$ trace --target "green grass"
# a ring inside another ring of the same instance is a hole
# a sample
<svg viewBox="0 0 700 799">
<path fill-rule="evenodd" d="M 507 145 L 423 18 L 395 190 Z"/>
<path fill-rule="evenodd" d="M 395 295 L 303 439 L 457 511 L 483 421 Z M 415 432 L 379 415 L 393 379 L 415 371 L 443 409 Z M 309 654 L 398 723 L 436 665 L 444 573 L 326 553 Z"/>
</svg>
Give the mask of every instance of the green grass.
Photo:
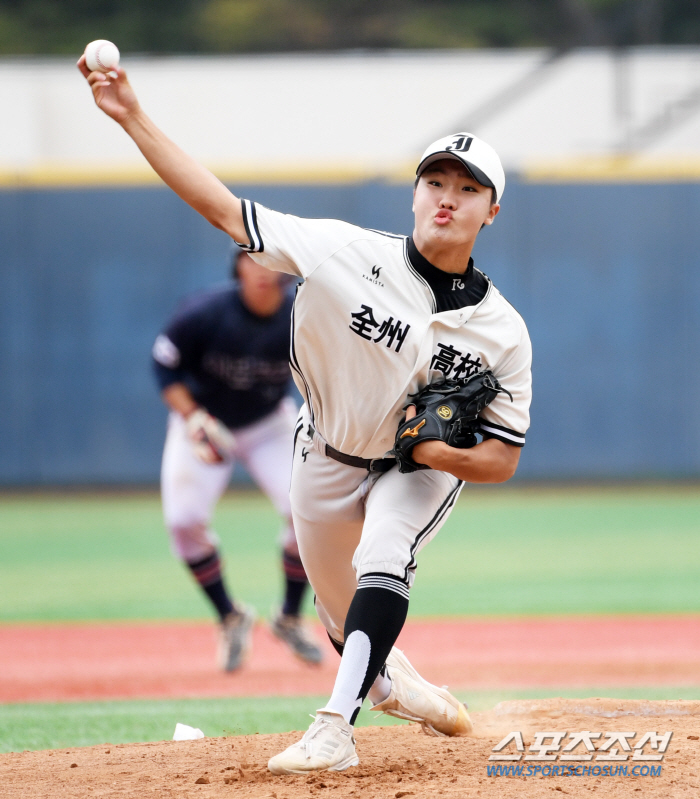
<svg viewBox="0 0 700 799">
<path fill-rule="evenodd" d="M 412 593 L 412 610 L 424 615 L 533 615 L 700 612 L 700 592 L 696 591 L 700 572 L 700 491 L 644 488 L 596 490 L 476 490 L 467 488 L 447 525 L 420 556 L 416 586 Z"/>
<path fill-rule="evenodd" d="M 467 487 L 446 526 L 419 557 L 418 574 L 411 601 L 411 616 L 426 616 L 700 612 L 700 546 L 700 491 L 684 488 L 555 489 Z M 207 618 L 211 613 L 181 565 L 170 555 L 156 494 L 77 495 L 76 494 L 0 495 L 0 621 Z M 215 526 L 222 540 L 228 578 L 235 593 L 265 613 L 280 598 L 281 579 L 277 550 L 279 523 L 269 503 L 256 493 L 228 494 L 218 507 Z"/>
<path fill-rule="evenodd" d="M 171 739 L 176 723 L 180 722 L 201 728 L 207 737 L 282 732 L 307 729 L 310 714 L 327 700 L 323 697 L 280 698 L 232 698 L 69 703 L 21 704 L 0 706 L 0 752 L 46 749 L 58 749 L 107 743 L 111 744 L 165 740 Z M 543 698 L 557 696 L 577 698 L 600 696 L 627 699 L 697 699 L 700 689 L 696 688 L 572 689 L 542 689 L 477 692 L 457 695 L 474 711 L 490 710 L 499 702 L 508 699 Z M 400 724 L 400 720 L 370 713 L 365 706 L 358 717 L 358 726 Z"/>
<path fill-rule="evenodd" d="M 183 566 L 171 556 L 157 494 L 95 495 L 66 495 L 62 497 L 54 494 L 0 499 L 0 620 L 57 620 L 188 618 L 208 617 L 211 612 Z M 278 597 L 281 581 L 277 541 L 280 523 L 268 501 L 255 493 L 226 496 L 217 509 L 216 528 L 222 539 L 228 577 L 236 593 L 265 612 Z"/>
<path fill-rule="evenodd" d="M 467 488 L 443 531 L 419 556 L 418 576 L 411 598 L 411 616 L 524 615 L 700 612 L 700 546 L 700 493 L 697 489 L 664 487 L 591 489 Z M 181 565 L 170 555 L 157 494 L 0 494 L 0 622 L 129 619 L 209 618 L 210 611 Z M 0 752 L 169 739 L 177 721 L 201 727 L 207 735 L 265 733 L 307 728 L 309 715 L 325 698 L 216 699 L 0 705 Z M 219 505 L 215 522 L 226 558 L 226 572 L 236 594 L 265 613 L 279 598 L 281 583 L 277 543 L 279 523 L 269 503 L 256 493 L 228 494 Z M 609 696 L 654 699 L 698 698 L 699 688 L 664 688 L 496 691 L 460 695 L 475 710 L 486 710 L 505 698 Z M 365 709 L 359 723 L 398 723 L 386 717 L 377 719 Z"/>
<path fill-rule="evenodd" d="M 310 723 L 309 714 L 325 704 L 327 697 L 307 697 L 234 698 L 124 701 L 65 703 L 19 704 L 0 706 L 0 752 L 85 746 L 108 742 L 113 744 L 165 740 L 171 739 L 177 721 L 199 728 L 208 736 L 235 735 L 284 732 L 306 729 Z M 364 707 L 358 720 L 358 725 L 376 724 L 378 719 Z M 396 719 L 382 715 L 381 725 L 402 723 Z"/>
</svg>

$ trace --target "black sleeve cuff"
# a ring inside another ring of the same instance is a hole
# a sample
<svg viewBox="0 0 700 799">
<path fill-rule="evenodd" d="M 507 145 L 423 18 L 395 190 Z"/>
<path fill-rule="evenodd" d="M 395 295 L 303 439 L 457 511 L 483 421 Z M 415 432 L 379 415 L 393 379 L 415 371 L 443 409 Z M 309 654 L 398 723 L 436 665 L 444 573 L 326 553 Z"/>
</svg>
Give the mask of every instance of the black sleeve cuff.
<svg viewBox="0 0 700 799">
<path fill-rule="evenodd" d="M 485 439 L 494 438 L 512 446 L 523 447 L 525 444 L 525 434 L 521 433 L 500 425 L 480 419 L 480 427 L 479 431 Z"/>
</svg>

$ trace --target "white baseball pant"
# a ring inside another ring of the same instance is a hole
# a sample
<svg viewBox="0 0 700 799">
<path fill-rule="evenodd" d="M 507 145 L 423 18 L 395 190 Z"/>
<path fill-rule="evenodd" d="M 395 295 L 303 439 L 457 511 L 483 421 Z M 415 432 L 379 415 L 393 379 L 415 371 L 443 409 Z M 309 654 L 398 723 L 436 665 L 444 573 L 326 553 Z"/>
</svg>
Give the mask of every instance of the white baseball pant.
<svg viewBox="0 0 700 799">
<path fill-rule="evenodd" d="M 197 562 L 211 555 L 218 546 L 218 538 L 210 525 L 215 506 L 228 485 L 236 459 L 244 465 L 255 482 L 271 500 L 279 514 L 287 521 L 283 533 L 282 547 L 293 555 L 297 553 L 294 528 L 291 522 L 289 487 L 292 458 L 292 442 L 297 410 L 293 400 L 285 397 L 271 414 L 248 426 L 234 430 L 236 445 L 233 459 L 221 464 L 205 464 L 194 455 L 183 417 L 174 412 L 169 415 L 167 433 L 161 468 L 161 494 L 165 522 L 170 536 L 173 553 L 186 562 Z"/>
<path fill-rule="evenodd" d="M 291 485 L 291 506 L 300 554 L 310 583 L 316 595 L 316 608 L 320 618 L 332 638 L 342 643 L 345 619 L 360 577 L 370 573 L 382 573 L 396 576 L 412 585 L 415 575 L 417 553 L 437 534 L 452 510 L 463 485 L 462 481 L 444 471 L 424 470 L 402 475 L 396 467 L 381 474 L 339 463 L 322 453 L 325 443 L 319 435 L 310 437 L 308 411 L 303 407 L 297 425 Z"/>
</svg>

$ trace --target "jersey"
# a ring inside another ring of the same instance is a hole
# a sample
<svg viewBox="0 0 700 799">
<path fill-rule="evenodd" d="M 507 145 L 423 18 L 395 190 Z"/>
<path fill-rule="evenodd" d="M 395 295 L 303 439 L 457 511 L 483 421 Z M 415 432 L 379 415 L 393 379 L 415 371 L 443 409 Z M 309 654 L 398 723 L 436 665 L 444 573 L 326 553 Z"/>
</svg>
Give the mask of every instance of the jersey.
<svg viewBox="0 0 700 799">
<path fill-rule="evenodd" d="M 249 311 L 241 300 L 239 288 L 234 284 L 203 292 L 187 299 L 155 342 L 152 352 L 156 377 L 161 389 L 179 381 L 187 385 L 195 401 L 232 429 L 247 426 L 270 414 L 290 388 L 290 373 L 288 355 L 290 344 L 290 319 L 293 297 L 287 293 L 280 309 L 272 316 L 260 317 Z"/>
<path fill-rule="evenodd" d="M 244 199 L 242 205 L 249 245 L 240 244 L 261 265 L 303 278 L 294 303 L 292 320 L 291 363 L 293 377 L 308 407 L 315 429 L 334 448 L 346 454 L 370 459 L 388 457 L 409 395 L 444 377 L 460 379 L 488 367 L 512 395 L 499 394 L 481 415 L 481 434 L 523 447 L 528 426 L 531 395 L 531 345 L 524 321 L 484 274 L 470 264 L 464 275 L 448 275 L 429 264 L 418 252 L 409 237 L 368 230 L 338 220 L 305 219 L 276 212 Z M 461 296 L 451 303 L 444 298 L 451 293 Z"/>
</svg>

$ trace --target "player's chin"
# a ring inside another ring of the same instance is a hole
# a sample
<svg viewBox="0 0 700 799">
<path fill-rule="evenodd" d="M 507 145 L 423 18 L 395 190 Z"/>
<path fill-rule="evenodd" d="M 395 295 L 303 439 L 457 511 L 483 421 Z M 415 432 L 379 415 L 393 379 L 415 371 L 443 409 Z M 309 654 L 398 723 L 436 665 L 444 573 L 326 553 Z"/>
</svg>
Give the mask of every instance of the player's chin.
<svg viewBox="0 0 700 799">
<path fill-rule="evenodd" d="M 458 244 L 462 237 L 458 228 L 455 224 L 454 220 L 450 220 L 447 224 L 439 224 L 435 223 L 431 226 L 430 233 L 430 237 L 434 242 L 445 243 L 451 243 Z"/>
<path fill-rule="evenodd" d="M 447 224 L 439 226 L 433 224 L 431 232 L 434 241 L 444 245 L 462 246 L 473 243 L 480 227 L 469 224 L 461 224 L 458 220 L 452 219 Z"/>
</svg>

